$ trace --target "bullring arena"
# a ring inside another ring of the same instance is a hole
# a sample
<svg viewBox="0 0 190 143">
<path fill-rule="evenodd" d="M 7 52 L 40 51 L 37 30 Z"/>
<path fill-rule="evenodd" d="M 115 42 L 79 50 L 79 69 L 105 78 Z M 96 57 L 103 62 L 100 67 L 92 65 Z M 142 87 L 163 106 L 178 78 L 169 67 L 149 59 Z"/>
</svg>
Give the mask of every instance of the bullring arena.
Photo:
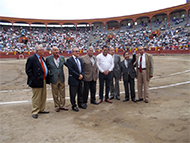
<svg viewBox="0 0 190 143">
<path fill-rule="evenodd" d="M 172 55 L 168 56 L 153 56 L 155 68 L 154 73 L 154 77 L 151 81 L 149 86 L 150 94 L 150 102 L 146 104 L 142 102 L 134 103 L 130 101 L 126 103 L 114 99 L 112 104 L 105 103 L 95 106 L 97 105 L 88 104 L 88 108 L 84 110 L 80 109 L 79 113 L 72 112 L 69 98 L 68 85 L 66 80 L 66 105 L 69 109 L 69 111 L 55 112 L 54 110 L 50 86 L 48 86 L 47 95 L 47 100 L 46 109 L 51 112 L 47 115 L 40 116 L 39 119 L 35 120 L 31 117 L 31 101 L 32 91 L 26 84 L 25 64 L 26 60 L 5 59 L 0 61 L 1 67 L 1 87 L 0 91 L 1 97 L 0 105 L 1 111 L 0 115 L 1 119 L 1 133 L 0 142 L 135 142 L 133 143 L 140 142 L 189 142 L 189 110 L 190 76 L 190 59 L 189 55 Z M 124 90 L 122 80 L 120 83 L 121 95 L 122 100 L 124 97 Z M 68 77 L 68 72 L 66 68 L 64 68 L 66 78 Z M 98 84 L 97 86 L 97 96 L 98 94 Z"/>
<path fill-rule="evenodd" d="M 88 103 L 88 109 L 82 109 L 78 112 L 72 111 L 69 98 L 68 73 L 68 69 L 64 67 L 66 91 L 66 105 L 69 109 L 69 111 L 60 111 L 59 113 L 55 112 L 53 102 L 50 85 L 47 85 L 47 97 L 46 110 L 50 111 L 50 113 L 46 115 L 39 115 L 39 119 L 33 119 L 31 115 L 31 104 L 32 90 L 26 85 L 27 77 L 25 73 L 25 68 L 26 58 L 34 53 L 26 51 L 24 53 L 24 59 L 16 59 L 19 57 L 19 53 L 9 52 L 0 52 L 1 55 L 0 62 L 0 142 L 5 143 L 23 143 L 27 142 L 36 143 L 57 143 L 68 142 L 87 143 L 91 142 L 114 143 L 114 142 L 129 143 L 186 143 L 190 142 L 190 107 L 189 103 L 190 89 L 190 51 L 188 45 L 185 49 L 169 50 L 165 51 L 161 49 L 155 48 L 150 49 L 149 53 L 153 54 L 154 66 L 154 75 L 149 84 L 150 103 L 139 102 L 135 103 L 131 101 L 123 102 L 124 96 L 123 80 L 120 81 L 120 86 L 121 100 L 112 99 L 113 103 L 111 104 L 104 102 L 99 105 L 95 105 Z M 98 100 L 99 88 L 99 82 L 97 82 L 96 91 L 96 100 Z M 122 55 L 123 50 L 119 50 L 116 54 Z M 66 60 L 71 54 L 64 54 Z M 135 80 L 135 90 L 137 87 L 137 80 Z M 123 60 L 123 56 L 121 56 L 121 60 Z M 136 98 L 138 97 L 136 90 Z M 187 11 L 187 14 L 189 11 L 189 7 Z M 47 51 L 46 56 L 49 54 Z"/>
</svg>

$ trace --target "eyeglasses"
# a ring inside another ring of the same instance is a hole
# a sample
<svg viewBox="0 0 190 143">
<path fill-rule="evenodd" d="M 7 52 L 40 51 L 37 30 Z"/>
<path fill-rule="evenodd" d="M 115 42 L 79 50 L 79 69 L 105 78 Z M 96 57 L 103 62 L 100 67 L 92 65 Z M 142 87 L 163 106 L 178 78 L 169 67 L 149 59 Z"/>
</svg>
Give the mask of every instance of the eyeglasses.
<svg viewBox="0 0 190 143">
<path fill-rule="evenodd" d="M 80 52 L 78 51 L 73 51 L 76 52 Z"/>
</svg>

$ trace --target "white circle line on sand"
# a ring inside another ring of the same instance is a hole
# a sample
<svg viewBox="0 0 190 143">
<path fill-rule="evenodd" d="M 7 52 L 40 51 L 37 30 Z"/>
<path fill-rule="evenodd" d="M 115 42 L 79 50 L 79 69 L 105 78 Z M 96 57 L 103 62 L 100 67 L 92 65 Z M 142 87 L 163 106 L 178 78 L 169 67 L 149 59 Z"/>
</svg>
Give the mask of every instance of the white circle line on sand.
<svg viewBox="0 0 190 143">
<path fill-rule="evenodd" d="M 155 87 L 149 88 L 149 90 L 152 90 L 164 88 L 177 86 L 181 85 L 188 84 L 190 83 L 190 81 L 185 81 L 187 82 L 182 82 L 168 85 Z M 0 102 L 0 105 L 14 104 L 23 103 L 28 103 L 32 101 L 30 100 L 25 100 L 21 101 L 17 101 L 5 102 Z M 54 99 L 52 98 L 48 98 L 47 101 L 51 101 Z M 70 97 L 65 97 L 65 99 L 70 99 Z M 121 92 L 119 93 L 126 93 L 123 91 Z M 96 96 L 99 96 L 97 93 Z M 136 92 L 138 91 L 136 90 L 135 90 Z"/>
<path fill-rule="evenodd" d="M 190 70 L 185 70 L 185 71 L 173 73 L 171 74 L 160 76 L 156 76 L 152 78 L 152 80 L 165 77 L 172 76 L 185 73 L 190 72 Z M 23 89 L 21 90 L 0 90 L 0 93 L 12 92 L 25 91 L 30 91 L 33 89 Z M 119 83 L 123 83 L 123 81 L 119 81 Z M 52 87 L 48 88 L 46 89 L 52 89 L 50 88 Z M 99 85 L 98 83 L 96 86 Z M 68 88 L 68 86 L 65 87 Z"/>
</svg>

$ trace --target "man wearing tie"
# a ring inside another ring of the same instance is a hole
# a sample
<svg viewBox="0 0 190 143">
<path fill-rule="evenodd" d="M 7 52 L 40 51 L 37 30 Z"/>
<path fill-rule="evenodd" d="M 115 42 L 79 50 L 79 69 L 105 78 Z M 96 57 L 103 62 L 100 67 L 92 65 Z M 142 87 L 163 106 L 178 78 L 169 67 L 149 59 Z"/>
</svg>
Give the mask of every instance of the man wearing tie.
<svg viewBox="0 0 190 143">
<path fill-rule="evenodd" d="M 129 54 L 126 50 L 123 55 L 124 59 L 121 63 L 120 65 L 121 69 L 121 74 L 123 77 L 124 86 L 125 90 L 125 100 L 124 98 L 123 102 L 129 101 L 129 89 L 128 84 L 130 84 L 131 101 L 136 102 L 135 95 L 135 84 L 134 79 L 136 76 L 136 72 L 134 68 L 134 65 L 133 65 L 136 60 L 136 55 L 134 51 L 133 56 L 133 58 L 131 59 L 129 59 Z"/>
<path fill-rule="evenodd" d="M 27 82 L 27 83 L 32 89 L 33 94 L 32 99 L 32 117 L 36 119 L 37 117 L 38 119 L 38 113 L 41 114 L 45 114 L 49 113 L 49 111 L 45 111 L 46 97 L 46 77 L 48 73 L 48 71 L 47 67 L 43 58 L 44 50 L 43 46 L 41 44 L 35 46 L 35 54 L 28 58 L 26 63 L 26 67 L 25 70 L 28 77 Z"/>
<path fill-rule="evenodd" d="M 120 56 L 116 54 L 114 54 L 115 52 L 115 50 L 112 46 L 110 49 L 110 53 L 112 56 L 114 60 L 114 67 L 112 73 L 111 71 L 112 76 L 110 90 L 110 99 L 111 101 L 114 97 L 115 96 L 117 100 L 120 100 L 120 94 L 119 83 L 119 79 L 121 79 L 120 74 L 120 65 L 121 59 L 120 61 Z M 114 78 L 115 80 L 115 85 L 114 82 Z"/>
<path fill-rule="evenodd" d="M 137 71 L 137 75 L 138 91 L 138 95 L 139 99 L 136 101 L 143 101 L 143 99 L 145 103 L 148 103 L 149 101 L 149 97 L 148 88 L 150 79 L 153 77 L 153 60 L 152 55 L 149 54 L 144 52 L 144 47 L 140 46 L 138 49 L 139 51 L 139 55 L 137 57 L 136 63 Z M 144 94 L 142 94 L 142 88 L 144 85 Z"/>
<path fill-rule="evenodd" d="M 65 63 L 65 59 L 64 57 L 59 55 L 59 49 L 55 46 L 53 46 L 52 51 L 52 55 L 46 58 L 46 62 L 49 72 L 49 81 L 51 84 L 52 93 L 54 101 L 55 111 L 58 112 L 61 110 L 68 110 L 68 108 L 64 107 L 65 103 L 65 79 L 64 75 L 63 66 Z"/>
<path fill-rule="evenodd" d="M 96 101 L 96 96 L 95 98 L 96 90 L 96 83 L 98 76 L 98 71 L 96 58 L 93 55 L 93 48 L 91 47 L 89 47 L 87 51 L 87 54 L 82 57 L 81 58 L 83 63 L 84 69 L 84 87 L 83 98 L 84 98 L 83 100 L 86 107 L 87 107 L 87 103 L 88 99 L 89 90 L 90 88 L 91 99 L 90 103 L 93 104 L 98 105 L 98 103 Z"/>
<path fill-rule="evenodd" d="M 83 81 L 84 74 L 84 70 L 83 66 L 82 61 L 79 57 L 79 49 L 76 47 L 72 49 L 72 55 L 69 59 L 68 57 L 66 64 L 68 68 L 69 72 L 68 82 L 69 86 L 70 96 L 70 101 L 72 106 L 72 110 L 78 112 L 79 110 L 76 105 L 76 100 L 75 102 L 76 93 L 77 95 L 77 99 L 78 107 L 84 109 L 86 109 L 86 107 L 83 103 L 82 83 Z"/>
</svg>

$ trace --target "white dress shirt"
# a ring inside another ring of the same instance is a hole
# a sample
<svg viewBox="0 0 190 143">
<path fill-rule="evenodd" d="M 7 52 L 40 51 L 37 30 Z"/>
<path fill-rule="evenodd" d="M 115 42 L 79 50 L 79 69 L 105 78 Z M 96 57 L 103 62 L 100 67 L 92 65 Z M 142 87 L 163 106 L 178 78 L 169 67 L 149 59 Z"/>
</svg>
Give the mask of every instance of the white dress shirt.
<svg viewBox="0 0 190 143">
<path fill-rule="evenodd" d="M 108 53 L 105 57 L 101 52 L 98 56 L 97 54 L 97 66 L 99 70 L 99 71 L 103 73 L 105 71 L 112 71 L 114 67 L 114 58 L 109 54 Z"/>
<path fill-rule="evenodd" d="M 146 63 L 145 54 L 143 54 L 142 57 L 142 68 L 146 68 Z M 138 68 L 140 68 L 140 59 L 141 55 L 139 54 L 138 64 Z"/>
<path fill-rule="evenodd" d="M 91 61 L 93 66 L 94 66 L 95 62 L 95 60 L 93 56 L 91 58 L 89 55 L 89 57 Z"/>
<path fill-rule="evenodd" d="M 79 72 L 81 72 L 81 64 L 78 58 L 77 58 L 73 55 L 72 55 L 79 69 Z"/>
<path fill-rule="evenodd" d="M 59 56 L 56 60 L 53 56 L 54 61 L 56 66 L 59 67 Z"/>
</svg>

